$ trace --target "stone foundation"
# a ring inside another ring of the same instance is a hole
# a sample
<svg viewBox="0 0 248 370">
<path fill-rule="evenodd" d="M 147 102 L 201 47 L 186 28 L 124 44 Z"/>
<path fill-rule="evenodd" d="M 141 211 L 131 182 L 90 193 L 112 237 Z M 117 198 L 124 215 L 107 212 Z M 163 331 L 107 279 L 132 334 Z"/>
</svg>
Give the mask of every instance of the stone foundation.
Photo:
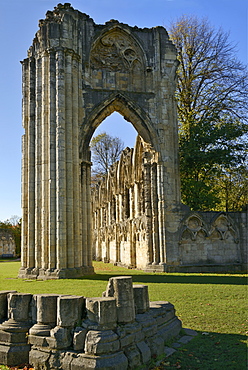
<svg viewBox="0 0 248 370">
<path fill-rule="evenodd" d="M 149 302 L 148 289 L 146 285 L 132 285 L 132 277 L 124 276 L 110 278 L 107 288 L 102 297 L 87 298 L 80 296 L 41 294 L 34 295 L 3 291 L 0 292 L 0 358 L 0 363 L 5 365 L 12 366 L 28 363 L 38 370 L 62 369 L 66 370 L 89 369 L 121 370 L 137 368 L 148 363 L 153 358 L 165 354 L 165 343 L 177 337 L 182 327 L 181 322 L 176 316 L 174 307 L 171 303 L 162 301 L 156 302 Z"/>
</svg>

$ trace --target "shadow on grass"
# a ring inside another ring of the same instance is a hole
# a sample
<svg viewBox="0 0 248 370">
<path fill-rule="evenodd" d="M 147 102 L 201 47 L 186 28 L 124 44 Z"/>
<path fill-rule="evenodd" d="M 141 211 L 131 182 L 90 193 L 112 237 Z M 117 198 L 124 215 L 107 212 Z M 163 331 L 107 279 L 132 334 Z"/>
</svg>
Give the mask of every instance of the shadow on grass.
<svg viewBox="0 0 248 370">
<path fill-rule="evenodd" d="M 179 368 L 183 370 L 221 370 L 225 369 L 234 370 L 247 370 L 247 347 L 245 342 L 247 338 L 245 335 L 229 334 L 198 332 L 199 334 L 190 342 L 177 350 L 174 354 L 162 361 L 161 365 L 153 369 L 172 369 Z"/>
<path fill-rule="evenodd" d="M 209 284 L 232 285 L 247 285 L 248 280 L 246 275 L 241 276 L 237 274 L 221 274 L 211 273 L 207 274 L 203 273 L 183 273 L 146 273 L 141 270 L 138 270 L 118 267 L 111 264 L 104 264 L 100 267 L 95 266 L 96 274 L 92 275 L 87 275 L 81 278 L 74 279 L 76 280 L 89 280 L 108 281 L 110 277 L 116 276 L 120 276 L 124 275 L 132 277 L 134 283 L 138 282 L 143 284 L 147 283 L 151 283 L 194 284 Z M 10 263 L 19 264 L 19 261 L 11 261 Z"/>
<path fill-rule="evenodd" d="M 97 280 L 108 281 L 110 277 L 123 275 L 128 276 L 132 276 L 133 282 L 146 283 L 160 283 L 197 284 L 208 284 L 245 285 L 247 284 L 247 278 L 244 276 L 220 276 L 216 275 L 212 276 L 198 275 L 192 275 L 188 274 L 182 275 L 172 274 L 174 275 L 160 274 L 152 274 L 132 273 L 132 270 L 127 270 L 127 272 L 120 272 L 114 271 L 111 273 L 103 273 L 87 276 L 81 279 Z"/>
</svg>

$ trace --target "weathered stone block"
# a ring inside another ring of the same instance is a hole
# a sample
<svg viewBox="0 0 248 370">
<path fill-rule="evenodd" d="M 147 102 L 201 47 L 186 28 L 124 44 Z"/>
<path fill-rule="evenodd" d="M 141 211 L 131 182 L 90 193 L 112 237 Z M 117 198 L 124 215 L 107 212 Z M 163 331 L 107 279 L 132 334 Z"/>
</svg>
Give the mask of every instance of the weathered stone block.
<svg viewBox="0 0 248 370">
<path fill-rule="evenodd" d="M 168 322 L 158 328 L 158 333 L 164 341 L 165 342 L 169 341 L 171 338 L 175 338 L 180 332 L 180 331 L 182 328 L 182 324 L 180 320 L 176 317 L 175 318 Z"/>
<path fill-rule="evenodd" d="M 141 341 L 136 344 L 141 356 L 141 360 L 144 364 L 151 360 L 151 351 L 148 345 L 143 341 Z"/>
<path fill-rule="evenodd" d="M 0 331 L 0 343 L 4 343 L 8 344 L 13 343 L 22 343 L 26 344 L 27 342 L 27 337 L 26 332 L 9 332 L 1 330 Z"/>
<path fill-rule="evenodd" d="M 46 352 L 39 349 L 33 348 L 31 348 L 29 355 L 29 363 L 37 370 L 44 370 L 49 369 L 49 362 L 50 352 L 48 351 Z"/>
<path fill-rule="evenodd" d="M 52 329 L 51 329 L 50 333 L 51 337 L 46 337 L 46 340 L 50 348 L 59 349 L 70 347 L 72 343 L 72 338 L 71 329 L 69 328 L 64 328 L 58 326 Z"/>
<path fill-rule="evenodd" d="M 82 309 L 84 302 L 84 297 L 76 296 L 60 296 L 57 301 L 57 325 L 63 327 L 73 327 L 77 323 L 81 323 L 82 315 Z"/>
<path fill-rule="evenodd" d="M 128 365 L 130 369 L 137 369 L 141 364 L 141 355 L 139 351 L 135 345 L 127 347 L 124 351 L 124 355 L 125 354 L 128 360 Z"/>
<path fill-rule="evenodd" d="M 136 320 L 140 323 L 142 327 L 142 331 L 146 338 L 154 335 L 156 334 L 158 329 L 157 327 L 156 320 L 148 313 L 144 313 L 146 314 L 140 314 L 136 315 Z"/>
<path fill-rule="evenodd" d="M 9 366 L 14 366 L 19 365 L 24 363 L 28 363 L 29 359 L 29 355 L 30 347 L 29 345 L 0 345 L 0 364 L 3 364 Z"/>
<path fill-rule="evenodd" d="M 117 311 L 117 323 L 126 323 L 133 322 L 135 317 L 135 313 L 133 293 L 132 277 L 128 276 L 121 276 L 119 277 L 114 277 L 109 279 L 109 281 L 106 292 L 103 293 L 104 296 L 109 297 L 113 297 L 116 299 Z"/>
<path fill-rule="evenodd" d="M 1 323 L 1 322 L 7 319 L 8 311 L 8 305 L 7 298 L 9 293 L 15 293 L 16 291 L 12 290 L 14 291 L 0 291 L 0 325 Z"/>
<path fill-rule="evenodd" d="M 125 347 L 129 346 L 134 343 L 134 334 L 129 334 L 120 339 L 121 350 L 122 349 Z"/>
<path fill-rule="evenodd" d="M 163 337 L 162 339 L 159 335 L 156 335 L 146 338 L 146 342 L 148 345 L 151 351 L 151 355 L 154 356 L 158 357 L 164 353 L 164 342 Z"/>
<path fill-rule="evenodd" d="M 105 297 L 103 298 L 86 298 L 86 310 L 88 319 L 92 321 L 97 323 L 105 328 L 110 329 L 112 329 L 116 327 L 117 323 L 117 316 L 116 299 L 114 298 L 109 297 Z"/>
<path fill-rule="evenodd" d="M 134 301 L 135 306 L 135 310 L 137 314 L 143 313 L 149 310 L 149 301 L 148 286 L 146 285 L 133 285 Z"/>
<path fill-rule="evenodd" d="M 8 316 L 9 318 L 18 322 L 24 321 L 28 321 L 30 317 L 29 314 L 30 308 L 30 304 L 32 296 L 31 294 L 15 293 L 9 293 L 8 296 Z"/>
<path fill-rule="evenodd" d="M 99 356 L 92 356 L 83 354 L 79 354 L 77 358 L 73 359 L 71 363 L 71 370 L 80 370 L 84 369 L 91 370 L 99 369 L 108 370 L 127 370 L 128 368 L 128 360 L 126 356 L 125 356 L 123 352 L 119 352 L 117 353 Z"/>
<path fill-rule="evenodd" d="M 83 351 L 85 346 L 85 342 L 87 331 L 87 330 L 81 327 L 76 327 L 73 333 L 73 349 L 76 351 Z"/>
<path fill-rule="evenodd" d="M 36 347 L 47 347 L 48 345 L 47 340 L 46 342 L 46 337 L 44 337 L 36 335 L 29 335 L 28 338 L 28 342 L 30 345 L 34 345 Z"/>
<path fill-rule="evenodd" d="M 176 350 L 176 349 L 170 347 L 166 347 L 164 348 L 164 352 L 166 356 L 167 357 L 168 357 L 177 351 Z"/>
<path fill-rule="evenodd" d="M 99 355 L 116 352 L 119 351 L 120 347 L 120 342 L 119 342 L 117 334 L 115 333 L 111 330 L 106 330 L 108 331 L 90 331 L 86 334 L 85 349 L 85 353 L 93 355 Z"/>
</svg>

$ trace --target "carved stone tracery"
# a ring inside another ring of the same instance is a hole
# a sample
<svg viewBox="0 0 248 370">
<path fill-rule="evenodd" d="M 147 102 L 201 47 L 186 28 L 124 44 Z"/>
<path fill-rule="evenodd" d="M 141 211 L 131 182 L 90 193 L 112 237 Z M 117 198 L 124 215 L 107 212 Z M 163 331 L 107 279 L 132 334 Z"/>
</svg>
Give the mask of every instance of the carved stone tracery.
<svg viewBox="0 0 248 370">
<path fill-rule="evenodd" d="M 157 168 L 156 153 L 138 136 L 134 149 L 126 148 L 123 152 L 120 159 L 110 170 L 108 174 L 97 186 L 92 188 L 92 204 L 94 223 L 96 226 L 100 214 L 104 213 L 108 215 L 105 224 L 101 224 L 101 233 L 96 227 L 93 232 L 93 237 L 95 249 L 93 253 L 97 260 L 107 260 L 120 263 L 127 266 L 143 268 L 152 263 L 157 264 L 163 260 L 158 251 L 158 245 L 159 241 L 158 232 L 158 223 L 157 200 L 152 203 L 152 191 L 157 198 L 157 182 L 151 182 L 152 177 L 151 172 L 157 173 Z M 106 245 L 102 235 L 108 235 L 109 244 Z M 116 218 L 111 217 L 113 210 L 113 206 L 115 208 Z M 99 197 L 99 193 L 102 193 L 102 189 L 106 189 L 104 195 Z M 118 174 L 116 178 L 112 175 L 117 172 Z M 113 203 L 112 199 L 118 199 L 118 201 Z M 156 235 L 153 239 L 150 235 Z M 118 253 L 114 252 L 118 249 Z"/>
<path fill-rule="evenodd" d="M 91 58 L 90 60 L 91 68 L 100 69 L 105 69 L 116 72 L 117 71 L 128 71 L 133 68 L 137 63 L 141 67 L 143 63 L 142 60 L 142 54 L 140 48 L 134 40 L 124 32 L 117 28 L 98 39 L 96 43 L 93 47 L 91 53 Z"/>
</svg>

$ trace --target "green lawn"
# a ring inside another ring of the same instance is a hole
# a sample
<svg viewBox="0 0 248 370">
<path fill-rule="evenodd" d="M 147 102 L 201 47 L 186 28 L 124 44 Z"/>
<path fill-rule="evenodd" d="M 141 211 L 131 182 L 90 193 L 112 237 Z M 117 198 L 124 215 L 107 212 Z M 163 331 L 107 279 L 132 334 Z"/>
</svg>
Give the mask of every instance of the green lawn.
<svg viewBox="0 0 248 370">
<path fill-rule="evenodd" d="M 178 368 L 185 369 L 216 370 L 220 369 L 241 370 L 246 370 L 246 348 L 245 343 L 247 328 L 247 276 L 243 274 L 186 274 L 172 273 L 156 274 L 122 268 L 99 262 L 94 263 L 96 274 L 82 279 L 51 280 L 45 281 L 22 280 L 16 278 L 20 264 L 16 262 L 2 262 L 0 266 L 0 290 L 15 290 L 19 292 L 40 293 L 53 293 L 83 295 L 89 297 L 100 296 L 106 288 L 109 277 L 116 275 L 132 275 L 134 283 L 148 284 L 150 300 L 162 300 L 169 301 L 174 304 L 178 315 L 184 326 L 198 331 L 199 335 L 187 345 L 166 360 L 158 369 L 173 369 Z"/>
</svg>

